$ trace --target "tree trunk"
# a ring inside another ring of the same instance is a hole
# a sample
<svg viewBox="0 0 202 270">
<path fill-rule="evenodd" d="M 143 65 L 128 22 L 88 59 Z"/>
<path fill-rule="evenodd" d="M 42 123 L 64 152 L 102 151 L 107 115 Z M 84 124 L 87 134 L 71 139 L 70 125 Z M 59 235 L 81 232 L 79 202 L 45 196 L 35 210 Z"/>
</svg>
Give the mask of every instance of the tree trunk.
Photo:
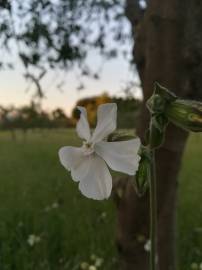
<svg viewBox="0 0 202 270">
<path fill-rule="evenodd" d="M 140 19 L 140 12 L 131 12 L 132 8 L 137 9 L 137 4 L 134 5 L 135 0 L 127 0 L 126 13 L 132 25 L 135 42 L 134 51 L 134 59 L 142 84 L 145 101 L 149 98 L 153 91 L 154 82 L 156 81 L 174 92 L 179 96 L 187 98 L 201 98 L 200 87 L 202 84 L 202 43 L 202 33 L 200 29 L 202 25 L 202 4 L 200 0 L 191 1 L 187 0 L 183 1 L 177 0 L 149 0 L 147 9 Z M 176 229 L 175 222 L 177 195 L 177 178 L 180 167 L 181 160 L 188 134 L 170 124 L 167 129 L 165 142 L 162 148 L 156 153 L 158 195 L 158 238 L 159 270 L 172 270 L 176 269 L 175 250 L 175 235 Z M 117 202 L 118 212 L 117 242 L 122 264 L 122 269 L 127 270 L 149 270 L 149 253 L 145 251 L 144 245 L 149 238 L 149 204 L 148 193 L 142 198 L 138 198 L 135 193 L 131 184 L 130 178 L 117 183 L 116 190 L 122 189 L 122 192 L 116 192 L 119 194 Z M 145 131 L 148 126 L 149 115 L 144 103 L 137 131 L 139 136 L 143 139 Z"/>
</svg>

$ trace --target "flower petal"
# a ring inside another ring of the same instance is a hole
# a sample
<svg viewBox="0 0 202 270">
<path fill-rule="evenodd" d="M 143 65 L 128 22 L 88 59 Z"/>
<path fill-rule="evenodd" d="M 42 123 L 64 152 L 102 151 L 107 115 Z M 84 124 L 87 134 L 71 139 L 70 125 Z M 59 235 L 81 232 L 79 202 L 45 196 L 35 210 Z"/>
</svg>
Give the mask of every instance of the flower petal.
<svg viewBox="0 0 202 270">
<path fill-rule="evenodd" d="M 91 159 L 92 159 L 91 155 L 87 155 L 87 156 L 84 155 L 82 159 L 80 161 L 78 165 L 78 166 L 71 170 L 71 175 L 74 181 L 81 181 L 84 177 L 85 179 L 85 177 L 89 170 L 93 168 L 90 168 L 91 164 Z"/>
<path fill-rule="evenodd" d="M 82 194 L 89 198 L 91 198 L 97 200 L 101 200 L 105 199 L 109 197 L 112 189 L 112 178 L 106 164 L 103 159 L 101 159 L 98 155 L 94 154 L 88 157 L 88 161 L 84 161 L 87 171 L 84 175 L 80 175 L 80 179 L 79 188 Z"/>
<path fill-rule="evenodd" d="M 87 112 L 85 108 L 80 106 L 77 106 L 78 110 L 82 113 L 80 113 L 80 118 L 78 122 L 77 121 L 77 125 L 76 127 L 77 133 L 79 137 L 86 140 L 86 141 L 90 141 L 89 140 L 91 136 L 90 129 L 87 117 Z"/>
<path fill-rule="evenodd" d="M 124 172 L 125 173 L 130 175 L 134 175 L 138 168 L 139 162 L 141 157 L 137 154 L 140 146 L 140 141 L 138 137 L 137 139 L 133 139 L 128 141 L 114 142 L 106 142 L 102 141 L 95 144 L 95 152 L 104 159 L 110 168 L 116 171 Z"/>
<path fill-rule="evenodd" d="M 91 142 L 98 142 L 102 140 L 108 135 L 113 132 L 116 128 L 117 110 L 117 105 L 114 103 L 106 103 L 108 104 L 103 104 L 98 107 L 97 118 L 97 125 L 94 131 Z"/>
<path fill-rule="evenodd" d="M 68 170 L 72 170 L 77 168 L 80 164 L 83 161 L 84 157 L 83 153 L 82 148 L 66 146 L 67 147 L 62 147 L 59 151 L 59 158 L 62 165 Z"/>
</svg>

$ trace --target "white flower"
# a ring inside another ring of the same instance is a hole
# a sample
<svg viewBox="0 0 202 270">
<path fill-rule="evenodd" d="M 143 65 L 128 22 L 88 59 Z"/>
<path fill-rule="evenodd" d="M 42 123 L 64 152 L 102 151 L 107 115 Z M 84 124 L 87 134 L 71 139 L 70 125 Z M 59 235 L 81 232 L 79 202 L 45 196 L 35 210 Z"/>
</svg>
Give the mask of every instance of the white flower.
<svg viewBox="0 0 202 270">
<path fill-rule="evenodd" d="M 134 175 L 137 171 L 140 158 L 137 153 L 140 145 L 140 141 L 138 138 L 127 141 L 115 142 L 108 142 L 103 140 L 116 129 L 117 107 L 116 103 L 109 103 L 107 104 L 103 104 L 98 107 L 97 118 L 97 125 L 93 133 L 91 133 L 87 117 L 87 113 L 85 107 L 78 107 L 81 113 L 76 129 L 79 137 L 84 139 L 83 146 L 78 148 L 69 146 L 63 147 L 59 150 L 59 157 L 62 164 L 67 170 L 71 171 L 71 175 L 74 181 L 79 182 L 79 188 L 83 195 L 89 198 L 101 200 L 109 197 L 112 189 L 112 178 L 107 165 L 112 169 L 116 171 L 123 172 L 130 175 Z"/>
<path fill-rule="evenodd" d="M 94 265 L 90 265 L 88 269 L 89 270 L 97 270 L 97 269 Z"/>
<path fill-rule="evenodd" d="M 198 269 L 198 264 L 194 262 L 191 264 L 191 269 L 196 270 Z"/>
<path fill-rule="evenodd" d="M 151 250 L 151 241 L 149 240 L 148 239 L 144 246 L 144 250 L 147 252 L 150 252 Z"/>
<path fill-rule="evenodd" d="M 59 206 L 58 202 L 54 202 L 52 205 L 52 209 L 57 209 Z"/>
<path fill-rule="evenodd" d="M 94 254 L 91 254 L 90 258 L 93 262 L 94 261 L 97 259 L 97 256 Z"/>
<path fill-rule="evenodd" d="M 41 241 L 41 238 L 39 236 L 32 234 L 30 235 L 29 236 L 27 240 L 28 244 L 31 246 L 33 246 Z"/>
<path fill-rule="evenodd" d="M 88 269 L 89 265 L 87 262 L 83 262 L 80 264 L 80 268 L 83 270 L 84 270 Z"/>
<path fill-rule="evenodd" d="M 103 263 L 103 259 L 101 258 L 97 258 L 95 262 L 95 266 L 98 267 L 100 267 Z"/>
</svg>

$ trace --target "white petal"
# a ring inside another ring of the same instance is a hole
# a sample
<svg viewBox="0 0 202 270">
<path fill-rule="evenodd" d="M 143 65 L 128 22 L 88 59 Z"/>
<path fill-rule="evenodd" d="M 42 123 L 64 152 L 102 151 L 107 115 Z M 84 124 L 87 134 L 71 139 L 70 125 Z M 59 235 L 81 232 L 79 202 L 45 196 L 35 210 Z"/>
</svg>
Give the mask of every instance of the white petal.
<svg viewBox="0 0 202 270">
<path fill-rule="evenodd" d="M 85 179 L 85 177 L 89 170 L 93 168 L 90 168 L 91 164 L 92 155 L 86 155 L 88 156 L 83 156 L 82 160 L 81 161 L 76 168 L 72 169 L 71 171 L 71 175 L 74 181 L 81 181 L 84 177 Z"/>
<path fill-rule="evenodd" d="M 117 105 L 114 103 L 106 103 L 108 104 L 103 104 L 98 107 L 97 118 L 97 125 L 94 131 L 92 138 L 92 142 L 98 142 L 102 140 L 108 135 L 113 132 L 116 128 L 117 110 Z"/>
<path fill-rule="evenodd" d="M 112 142 L 99 142 L 95 144 L 95 152 L 104 159 L 110 168 L 116 171 L 124 172 L 125 173 L 130 175 L 134 175 L 138 168 L 140 158 L 141 157 L 137 154 L 140 146 L 140 141 L 138 137 L 137 139 L 133 139 L 128 141 Z"/>
<path fill-rule="evenodd" d="M 106 164 L 103 159 L 102 159 L 98 156 L 95 154 L 89 156 L 89 161 L 85 161 L 86 165 L 87 173 L 86 172 L 83 176 L 79 175 L 83 179 L 80 179 L 79 188 L 83 195 L 84 195 L 89 198 L 97 200 L 102 200 L 108 198 L 110 195 L 112 187 L 112 178 Z"/>
<path fill-rule="evenodd" d="M 80 118 L 78 122 L 77 121 L 77 125 L 76 127 L 77 133 L 79 137 L 86 140 L 87 141 L 89 141 L 90 137 L 91 137 L 89 124 L 88 121 L 87 116 L 87 112 L 85 108 L 80 106 L 77 107 L 80 112 L 81 112 L 80 114 Z"/>
<path fill-rule="evenodd" d="M 59 151 L 59 158 L 62 165 L 68 170 L 72 170 L 77 168 L 80 164 L 83 161 L 84 157 L 83 153 L 82 148 L 66 146 L 67 147 L 62 147 Z"/>
</svg>

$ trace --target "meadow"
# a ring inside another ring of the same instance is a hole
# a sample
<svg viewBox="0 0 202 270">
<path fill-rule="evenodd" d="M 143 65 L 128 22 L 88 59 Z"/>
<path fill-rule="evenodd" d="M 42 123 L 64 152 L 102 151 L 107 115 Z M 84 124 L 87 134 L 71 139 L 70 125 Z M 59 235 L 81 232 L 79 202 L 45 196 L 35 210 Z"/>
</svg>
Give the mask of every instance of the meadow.
<svg viewBox="0 0 202 270">
<path fill-rule="evenodd" d="M 116 210 L 112 200 L 98 202 L 87 199 L 80 194 L 75 183 L 71 180 L 70 176 L 60 164 L 58 158 L 58 149 L 65 145 L 80 145 L 74 130 L 61 130 L 41 131 L 29 132 L 25 139 L 19 131 L 15 142 L 8 132 L 0 132 L 0 270 L 79 270 L 87 264 L 92 265 L 97 265 L 97 269 L 110 270 L 117 269 L 118 261 L 116 247 L 114 242 L 116 223 Z M 178 229 L 178 235 L 177 239 L 180 270 L 198 269 L 196 265 L 202 263 L 202 205 L 201 201 L 202 183 L 202 168 L 201 164 L 202 156 L 202 134 L 191 135 L 186 149 L 179 178 Z"/>
</svg>

